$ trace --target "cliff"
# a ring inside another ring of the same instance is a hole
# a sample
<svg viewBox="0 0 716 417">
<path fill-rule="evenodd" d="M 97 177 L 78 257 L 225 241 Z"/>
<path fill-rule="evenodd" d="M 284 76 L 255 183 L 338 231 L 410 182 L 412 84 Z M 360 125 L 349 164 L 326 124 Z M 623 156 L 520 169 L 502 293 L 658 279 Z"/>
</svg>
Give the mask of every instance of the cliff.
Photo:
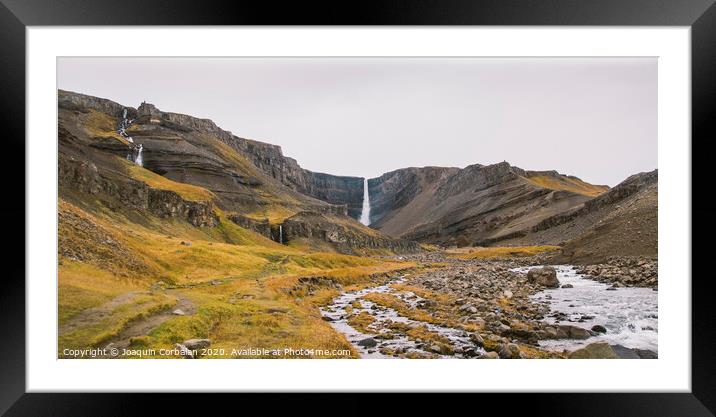
<svg viewBox="0 0 716 417">
<path fill-rule="evenodd" d="M 176 113 L 162 112 L 149 103 L 142 103 L 136 110 L 105 99 L 63 91 L 58 92 L 59 161 L 61 194 L 76 204 L 94 202 L 121 211 L 131 218 L 136 214 L 185 222 L 194 227 L 225 229 L 222 218 L 244 229 L 278 242 L 287 243 L 279 231 L 290 217 L 294 223 L 300 218 L 302 242 L 310 246 L 316 238 L 322 241 L 321 249 L 352 253 L 366 249 L 401 250 L 405 247 L 417 250 L 417 245 L 404 244 L 364 226 L 347 216 L 350 211 L 359 216 L 363 190 L 362 178 L 340 177 L 303 170 L 293 159 L 284 157 L 278 146 L 240 138 L 217 126 L 213 121 Z M 333 230 L 331 234 L 322 233 L 324 227 Z"/>
</svg>

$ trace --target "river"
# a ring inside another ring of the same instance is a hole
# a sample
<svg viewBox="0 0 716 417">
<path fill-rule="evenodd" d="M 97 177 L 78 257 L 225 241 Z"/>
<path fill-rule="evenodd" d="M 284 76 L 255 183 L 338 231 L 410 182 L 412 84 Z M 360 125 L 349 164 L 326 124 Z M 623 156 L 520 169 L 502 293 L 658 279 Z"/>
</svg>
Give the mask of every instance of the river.
<svg viewBox="0 0 716 417">
<path fill-rule="evenodd" d="M 597 324 L 606 327 L 606 333 L 583 340 L 565 339 L 540 341 L 540 347 L 551 350 L 574 350 L 594 342 L 605 341 L 614 345 L 618 344 L 630 348 L 646 349 L 658 353 L 658 292 L 650 288 L 625 287 L 609 290 L 610 285 L 591 280 L 577 273 L 573 266 L 555 266 L 560 285 L 571 284 L 574 288 L 565 288 L 547 289 L 532 296 L 533 301 L 548 304 L 551 312 L 544 320 L 550 323 L 570 324 L 588 329 Z M 526 273 L 531 267 L 513 269 L 514 271 Z"/>
</svg>

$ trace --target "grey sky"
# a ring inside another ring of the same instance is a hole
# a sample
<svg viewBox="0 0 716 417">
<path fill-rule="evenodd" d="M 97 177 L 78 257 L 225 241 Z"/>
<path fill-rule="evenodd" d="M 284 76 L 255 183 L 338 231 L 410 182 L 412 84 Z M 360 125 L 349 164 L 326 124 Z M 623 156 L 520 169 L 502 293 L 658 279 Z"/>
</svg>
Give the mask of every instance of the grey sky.
<svg viewBox="0 0 716 417">
<path fill-rule="evenodd" d="M 162 110 L 209 118 L 236 135 L 280 145 L 286 155 L 294 158 L 306 169 L 334 174 L 374 177 L 385 172 L 409 166 L 464 166 L 476 163 L 487 164 L 505 161 L 522 168 L 536 170 L 554 169 L 599 184 L 615 185 L 631 174 L 657 168 L 657 58 L 59 58 L 58 63 L 58 88 L 107 98 L 135 108 L 145 99 Z"/>
</svg>

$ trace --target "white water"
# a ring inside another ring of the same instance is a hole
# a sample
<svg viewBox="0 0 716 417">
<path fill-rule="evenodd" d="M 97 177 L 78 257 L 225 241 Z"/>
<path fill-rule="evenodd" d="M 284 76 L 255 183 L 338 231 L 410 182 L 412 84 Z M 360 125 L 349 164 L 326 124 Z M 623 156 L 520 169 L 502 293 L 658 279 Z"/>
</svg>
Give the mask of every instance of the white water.
<svg viewBox="0 0 716 417">
<path fill-rule="evenodd" d="M 361 223 L 367 226 L 370 224 L 370 200 L 368 188 L 368 182 L 367 177 L 364 181 L 364 192 L 362 210 L 360 220 Z"/>
<path fill-rule="evenodd" d="M 573 288 L 546 289 L 532 296 L 533 301 L 549 304 L 551 312 L 544 320 L 550 323 L 557 323 L 554 313 L 561 312 L 568 316 L 558 323 L 573 325 L 589 329 L 595 325 L 603 325 L 608 333 L 582 340 L 565 339 L 539 341 L 542 347 L 552 350 L 573 350 L 594 342 L 605 341 L 611 344 L 618 344 L 630 348 L 647 349 L 658 353 L 658 293 L 650 288 L 619 288 L 613 291 L 608 289 L 611 285 L 587 279 L 577 273 L 572 266 L 555 266 L 560 285 L 571 284 Z M 515 271 L 526 273 L 531 267 L 514 269 Z"/>
<path fill-rule="evenodd" d="M 139 144 L 138 148 L 138 152 L 137 156 L 135 160 L 135 163 L 141 167 L 142 165 L 143 167 L 143 154 L 142 156 L 143 149 L 142 144 Z"/>
<path fill-rule="evenodd" d="M 282 225 L 279 225 L 279 243 L 282 244 L 283 244 L 283 238 Z"/>
<path fill-rule="evenodd" d="M 393 309 L 376 305 L 362 298 L 369 293 L 391 293 L 413 308 L 423 299 L 411 292 L 403 291 L 399 292 L 392 288 L 392 284 L 403 283 L 405 276 L 384 285 L 367 288 L 357 291 L 343 293 L 338 297 L 334 299 L 331 305 L 321 308 L 322 315 L 331 319 L 330 323 L 333 328 L 344 335 L 356 348 L 360 352 L 361 358 L 395 358 L 380 352 L 380 348 L 425 354 L 435 354 L 427 351 L 415 341 L 402 334 L 394 334 L 394 338 L 383 340 L 376 338 L 378 346 L 370 348 L 363 347 L 358 345 L 359 341 L 388 332 L 387 328 L 391 322 L 407 324 L 413 326 L 424 326 L 430 331 L 447 338 L 458 352 L 462 349 L 473 349 L 479 353 L 485 352 L 480 348 L 476 348 L 466 331 L 460 329 L 445 327 L 415 320 L 402 316 Z M 353 313 L 367 312 L 373 316 L 376 320 L 368 329 L 375 329 L 374 333 L 367 334 L 359 332 L 348 324 L 347 319 L 349 315 L 346 311 L 347 307 L 352 305 L 357 300 L 360 304 L 359 308 L 353 307 Z M 441 357 L 462 357 L 460 352 L 453 356 L 437 355 Z"/>
</svg>

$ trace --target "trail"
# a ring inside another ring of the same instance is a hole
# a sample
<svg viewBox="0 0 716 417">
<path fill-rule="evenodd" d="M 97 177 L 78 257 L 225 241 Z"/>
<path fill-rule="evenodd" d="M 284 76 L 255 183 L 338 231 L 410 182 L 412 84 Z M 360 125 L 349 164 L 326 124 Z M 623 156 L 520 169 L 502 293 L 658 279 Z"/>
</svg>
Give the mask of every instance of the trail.
<svg viewBox="0 0 716 417">
<path fill-rule="evenodd" d="M 187 315 L 193 315 L 196 311 L 196 307 L 193 302 L 177 291 L 166 291 L 177 298 L 177 303 L 173 306 L 157 312 L 147 317 L 134 321 L 127 327 L 120 332 L 116 337 L 109 340 L 106 344 L 112 344 L 112 347 L 120 349 L 129 347 L 131 338 L 134 337 L 146 335 L 159 326 L 171 318 L 176 316 L 172 312 L 178 309 L 182 310 Z"/>
</svg>

